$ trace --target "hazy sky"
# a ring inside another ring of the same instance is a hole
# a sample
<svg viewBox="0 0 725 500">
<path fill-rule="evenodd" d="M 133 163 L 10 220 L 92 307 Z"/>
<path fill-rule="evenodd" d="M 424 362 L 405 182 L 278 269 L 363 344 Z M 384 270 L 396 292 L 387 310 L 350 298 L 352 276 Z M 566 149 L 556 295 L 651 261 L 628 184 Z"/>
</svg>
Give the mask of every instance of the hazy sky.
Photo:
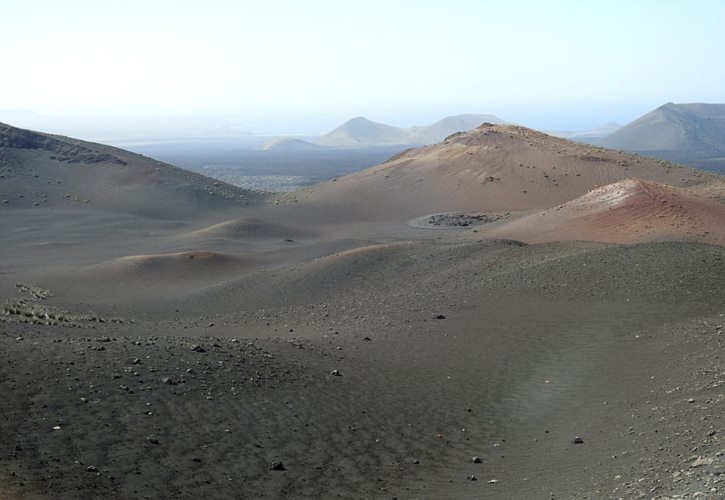
<svg viewBox="0 0 725 500">
<path fill-rule="evenodd" d="M 313 130 L 359 114 L 396 125 L 422 124 L 450 114 L 469 112 L 492 113 L 509 120 L 544 129 L 586 128 L 608 121 L 626 122 L 665 102 L 725 102 L 725 1 L 611 1 L 358 0 L 352 1 L 252 0 L 142 0 L 0 0 L 0 109 L 24 109 L 46 114 L 104 115 L 113 114 L 154 115 L 238 114 L 260 130 L 288 126 Z"/>
</svg>

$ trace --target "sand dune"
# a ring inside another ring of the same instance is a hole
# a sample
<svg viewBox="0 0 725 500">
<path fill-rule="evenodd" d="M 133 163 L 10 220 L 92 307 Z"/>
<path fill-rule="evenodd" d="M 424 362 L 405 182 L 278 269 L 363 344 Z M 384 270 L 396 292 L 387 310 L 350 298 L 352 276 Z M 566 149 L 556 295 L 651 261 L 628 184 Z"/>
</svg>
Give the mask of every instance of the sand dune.
<svg viewBox="0 0 725 500">
<path fill-rule="evenodd" d="M 87 278 L 118 281 L 133 280 L 153 281 L 164 280 L 168 283 L 175 281 L 188 279 L 218 277 L 242 265 L 242 260 L 231 256 L 208 251 L 196 251 L 165 254 L 127 256 L 87 267 L 85 272 L 80 272 Z"/>
<path fill-rule="evenodd" d="M 302 230 L 263 220 L 257 217 L 250 216 L 222 222 L 183 234 L 182 237 L 197 238 L 214 238 L 240 240 L 275 238 L 275 239 L 297 237 L 303 233 Z"/>
<path fill-rule="evenodd" d="M 486 124 L 471 132 L 455 134 L 438 145 L 408 150 L 375 167 L 293 194 L 293 198 L 308 206 L 333 211 L 340 218 L 363 218 L 383 220 L 402 220 L 431 213 L 459 210 L 468 211 L 505 211 L 550 208 L 583 195 L 593 188 L 631 177 L 636 177 L 674 186 L 690 186 L 714 179 L 713 175 L 658 160 L 602 149 L 557 138 L 524 127 Z"/>
<path fill-rule="evenodd" d="M 684 189 L 632 178 L 595 189 L 583 196 L 554 208 L 533 214 L 505 224 L 485 233 L 492 236 L 513 238 L 532 243 L 548 241 L 585 240 L 613 243 L 635 243 L 649 241 L 697 241 L 725 245 L 725 205 L 704 197 L 692 194 Z"/>
</svg>

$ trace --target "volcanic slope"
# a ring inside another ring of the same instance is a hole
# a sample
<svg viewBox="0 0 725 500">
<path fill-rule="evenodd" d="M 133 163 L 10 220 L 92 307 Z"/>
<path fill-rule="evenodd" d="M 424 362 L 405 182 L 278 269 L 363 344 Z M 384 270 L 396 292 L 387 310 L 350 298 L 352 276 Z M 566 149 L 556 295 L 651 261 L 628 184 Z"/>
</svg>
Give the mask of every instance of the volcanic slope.
<svg viewBox="0 0 725 500">
<path fill-rule="evenodd" d="M 74 209 L 88 207 L 106 211 L 160 219 L 191 217 L 203 212 L 216 211 L 235 207 L 255 201 L 260 196 L 219 181 L 113 147 L 16 128 L 0 123 L 0 191 L 3 204 L 12 209 L 28 207 Z"/>
<path fill-rule="evenodd" d="M 488 236 L 511 238 L 533 243 L 548 241 L 583 240 L 629 244 L 647 241 L 698 241 L 725 246 L 725 204 L 716 199 L 692 193 L 685 189 L 632 178 L 597 188 L 578 198 L 553 208 L 531 214 L 484 232 Z M 725 192 L 720 184 L 720 192 Z"/>
<path fill-rule="evenodd" d="M 131 156 L 95 145 L 71 158 L 106 153 L 127 162 L 126 166 L 107 158 L 95 164 L 48 158 L 62 153 L 30 147 L 4 146 L 13 176 L 13 196 L 0 209 L 0 391 L 0 497 L 72 499 L 83 498 L 609 498 L 722 496 L 724 406 L 723 379 L 725 247 L 689 242 L 663 242 L 629 245 L 583 242 L 525 243 L 487 238 L 473 229 L 439 231 L 408 225 L 405 212 L 386 217 L 383 209 L 431 212 L 444 202 L 459 210 L 458 196 L 471 190 L 471 206 L 486 207 L 483 189 L 524 181 L 537 170 L 525 158 L 563 158 L 570 173 L 538 189 L 549 209 L 587 193 L 595 182 L 620 182 L 633 175 L 650 180 L 634 181 L 633 197 L 643 188 L 676 203 L 703 207 L 720 192 L 702 173 L 552 139 L 525 129 L 491 127 L 450 139 L 450 143 L 409 153 L 410 163 L 379 169 L 408 170 L 409 180 L 382 194 L 374 174 L 348 178 L 310 190 L 297 204 L 222 197 L 210 179 L 184 183 L 160 165 L 160 182 L 133 181 L 127 199 L 98 197 L 68 208 L 50 191 L 47 203 L 19 198 L 23 180 L 59 189 L 42 176 L 61 169 L 69 186 L 103 185 L 110 191 L 120 188 L 93 170 L 148 172 L 152 181 L 158 164 L 133 156 L 145 168 L 131 169 Z M 490 155 L 498 155 L 501 180 L 472 186 L 456 184 L 490 167 Z M 441 158 L 466 159 L 480 156 L 468 165 L 413 165 L 416 155 L 437 150 Z M 439 174 L 451 191 L 416 190 L 416 168 L 433 183 Z M 653 184 L 652 176 L 667 184 L 692 187 L 685 190 Z M 510 207 L 504 193 L 495 198 L 500 207 Z M 590 176 L 573 174 L 588 165 Z"/>
<path fill-rule="evenodd" d="M 436 212 L 459 211 L 519 211 L 550 208 L 582 196 L 593 188 L 634 177 L 674 186 L 688 186 L 714 180 L 717 176 L 664 161 L 604 149 L 557 138 L 521 126 L 485 124 L 473 131 L 455 134 L 436 145 L 408 150 L 375 167 L 295 193 L 288 197 L 314 210 L 333 211 L 342 219 L 356 219 L 400 221 Z"/>
<path fill-rule="evenodd" d="M 603 139 L 600 144 L 609 147 L 654 154 L 668 153 L 686 158 L 699 158 L 725 155 L 725 104 L 715 104 L 701 103 L 681 104 L 667 103 L 632 122 Z"/>
</svg>

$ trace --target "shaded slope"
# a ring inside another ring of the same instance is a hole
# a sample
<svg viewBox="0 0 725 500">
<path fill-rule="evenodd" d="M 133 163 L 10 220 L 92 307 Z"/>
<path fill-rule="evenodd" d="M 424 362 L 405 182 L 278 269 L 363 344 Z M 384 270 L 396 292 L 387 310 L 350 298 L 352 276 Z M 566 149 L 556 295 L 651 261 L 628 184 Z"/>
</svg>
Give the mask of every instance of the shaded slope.
<svg viewBox="0 0 725 500">
<path fill-rule="evenodd" d="M 667 103 L 643 116 L 603 139 L 601 145 L 608 147 L 633 151 L 658 153 L 667 151 L 691 157 L 710 157 L 725 154 L 725 104 L 679 104 Z"/>
<path fill-rule="evenodd" d="M 257 199 L 258 195 L 210 178 L 113 147 L 20 129 L 0 123 L 0 178 L 3 206 L 8 208 L 57 207 L 69 208 L 90 207 L 102 210 L 159 218 L 187 216 L 206 211 L 237 207 Z"/>
</svg>

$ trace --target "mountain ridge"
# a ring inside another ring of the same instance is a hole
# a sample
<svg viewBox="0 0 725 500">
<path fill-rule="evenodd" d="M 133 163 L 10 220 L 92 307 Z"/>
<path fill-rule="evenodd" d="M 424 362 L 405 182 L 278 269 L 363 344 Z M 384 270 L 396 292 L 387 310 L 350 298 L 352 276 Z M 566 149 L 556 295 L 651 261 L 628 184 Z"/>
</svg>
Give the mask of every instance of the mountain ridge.
<svg viewBox="0 0 725 500">
<path fill-rule="evenodd" d="M 382 145 L 427 145 L 442 141 L 448 136 L 454 133 L 470 130 L 477 127 L 486 122 L 500 124 L 508 123 L 496 116 L 485 114 L 463 114 L 446 117 L 428 126 L 413 126 L 406 129 L 372 121 L 362 116 L 352 118 L 317 140 L 318 144 L 334 147 L 360 147 Z"/>
</svg>

